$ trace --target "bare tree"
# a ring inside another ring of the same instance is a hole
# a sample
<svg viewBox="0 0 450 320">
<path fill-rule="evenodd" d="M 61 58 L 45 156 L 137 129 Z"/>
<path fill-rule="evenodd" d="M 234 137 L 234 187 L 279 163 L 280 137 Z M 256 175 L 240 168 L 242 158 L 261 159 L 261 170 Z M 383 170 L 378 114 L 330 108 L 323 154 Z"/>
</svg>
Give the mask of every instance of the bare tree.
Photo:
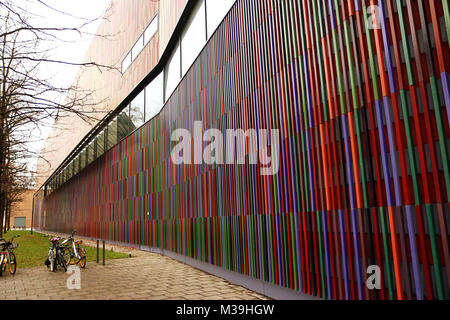
<svg viewBox="0 0 450 320">
<path fill-rule="evenodd" d="M 63 34 L 67 32 L 75 32 L 81 35 L 85 32 L 83 28 L 97 19 L 86 19 L 72 16 L 68 13 L 62 12 L 48 5 L 45 1 L 35 0 L 37 3 L 61 14 L 70 16 L 79 20 L 80 24 L 74 27 L 45 27 L 33 26 L 29 21 L 30 12 L 20 5 L 32 0 L 15 1 L 9 0 L 1 0 L 0 5 L 0 238 L 5 228 L 4 222 L 9 221 L 11 205 L 20 200 L 20 195 L 29 187 L 31 173 L 28 163 L 32 158 L 43 157 L 29 148 L 31 142 L 39 138 L 32 134 L 43 126 L 55 122 L 63 117 L 76 115 L 83 121 L 90 122 L 99 120 L 96 108 L 102 101 L 96 100 L 93 88 L 82 88 L 75 83 L 69 86 L 59 86 L 43 76 L 42 70 L 50 64 L 62 64 L 78 66 L 85 68 L 97 68 L 101 71 L 117 71 L 116 67 L 100 64 L 94 61 L 89 61 L 81 63 L 56 59 L 50 56 L 54 46 L 64 40 Z M 97 36 L 108 37 L 108 35 L 98 35 Z"/>
</svg>

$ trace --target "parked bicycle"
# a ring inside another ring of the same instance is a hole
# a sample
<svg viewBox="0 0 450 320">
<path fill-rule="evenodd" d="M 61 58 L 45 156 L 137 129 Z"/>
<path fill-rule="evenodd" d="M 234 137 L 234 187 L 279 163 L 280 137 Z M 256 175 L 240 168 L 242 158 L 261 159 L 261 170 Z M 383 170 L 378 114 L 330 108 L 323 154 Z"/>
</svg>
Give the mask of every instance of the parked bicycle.
<svg viewBox="0 0 450 320">
<path fill-rule="evenodd" d="M 46 262 L 45 260 L 45 265 L 53 272 L 57 271 L 58 266 L 62 267 L 66 272 L 67 270 L 67 265 L 63 255 L 64 248 L 60 243 L 61 237 L 54 237 L 50 239 L 51 243 L 48 254 Z"/>
<path fill-rule="evenodd" d="M 65 247 L 63 253 L 66 265 L 79 264 L 81 268 L 85 268 L 87 259 L 86 258 L 86 250 L 79 246 L 83 243 L 82 240 L 76 241 L 75 242 L 74 235 L 78 231 L 74 229 L 68 239 L 65 240 L 60 244 Z"/>
<path fill-rule="evenodd" d="M 14 275 L 16 272 L 17 266 L 17 262 L 16 257 L 13 251 L 18 247 L 18 244 L 13 242 L 14 239 L 19 237 L 21 236 L 17 235 L 15 236 L 14 236 L 8 241 L 2 238 L 0 240 L 1 251 L 0 262 L 0 276 L 2 276 L 2 272 L 6 271 L 7 266 L 9 266 L 9 270 L 10 274 Z"/>
</svg>

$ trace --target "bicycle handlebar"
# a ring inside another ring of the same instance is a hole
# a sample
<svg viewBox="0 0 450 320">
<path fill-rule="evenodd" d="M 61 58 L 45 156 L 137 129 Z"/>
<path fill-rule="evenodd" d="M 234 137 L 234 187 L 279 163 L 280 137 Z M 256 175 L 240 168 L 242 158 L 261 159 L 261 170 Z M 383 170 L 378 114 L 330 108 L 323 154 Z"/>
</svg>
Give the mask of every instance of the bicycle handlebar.
<svg viewBox="0 0 450 320">
<path fill-rule="evenodd" d="M 20 235 L 16 235 L 14 236 L 8 241 L 7 242 L 4 238 L 0 238 L 0 241 L 2 241 L 6 243 L 12 243 L 12 241 L 16 238 L 20 237 Z"/>
</svg>

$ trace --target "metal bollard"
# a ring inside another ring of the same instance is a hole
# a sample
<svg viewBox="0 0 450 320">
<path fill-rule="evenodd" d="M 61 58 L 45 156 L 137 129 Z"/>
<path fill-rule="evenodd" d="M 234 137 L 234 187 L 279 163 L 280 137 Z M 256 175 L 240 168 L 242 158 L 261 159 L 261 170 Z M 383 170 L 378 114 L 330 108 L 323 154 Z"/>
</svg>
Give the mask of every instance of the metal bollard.
<svg viewBox="0 0 450 320">
<path fill-rule="evenodd" d="M 97 240 L 97 256 L 96 261 L 98 265 L 99 262 L 99 240 Z"/>
<path fill-rule="evenodd" d="M 103 265 L 105 265 L 105 240 L 103 240 Z"/>
</svg>

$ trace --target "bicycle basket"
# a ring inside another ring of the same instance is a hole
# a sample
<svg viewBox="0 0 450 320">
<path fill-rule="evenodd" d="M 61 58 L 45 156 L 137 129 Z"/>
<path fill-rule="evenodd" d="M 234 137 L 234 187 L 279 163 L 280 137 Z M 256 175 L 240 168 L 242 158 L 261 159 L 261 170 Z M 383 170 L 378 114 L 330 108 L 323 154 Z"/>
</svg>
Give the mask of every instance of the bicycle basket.
<svg viewBox="0 0 450 320">
<path fill-rule="evenodd" d="M 10 249 L 15 249 L 19 246 L 18 245 L 17 243 L 14 243 L 10 245 L 9 248 Z"/>
</svg>

